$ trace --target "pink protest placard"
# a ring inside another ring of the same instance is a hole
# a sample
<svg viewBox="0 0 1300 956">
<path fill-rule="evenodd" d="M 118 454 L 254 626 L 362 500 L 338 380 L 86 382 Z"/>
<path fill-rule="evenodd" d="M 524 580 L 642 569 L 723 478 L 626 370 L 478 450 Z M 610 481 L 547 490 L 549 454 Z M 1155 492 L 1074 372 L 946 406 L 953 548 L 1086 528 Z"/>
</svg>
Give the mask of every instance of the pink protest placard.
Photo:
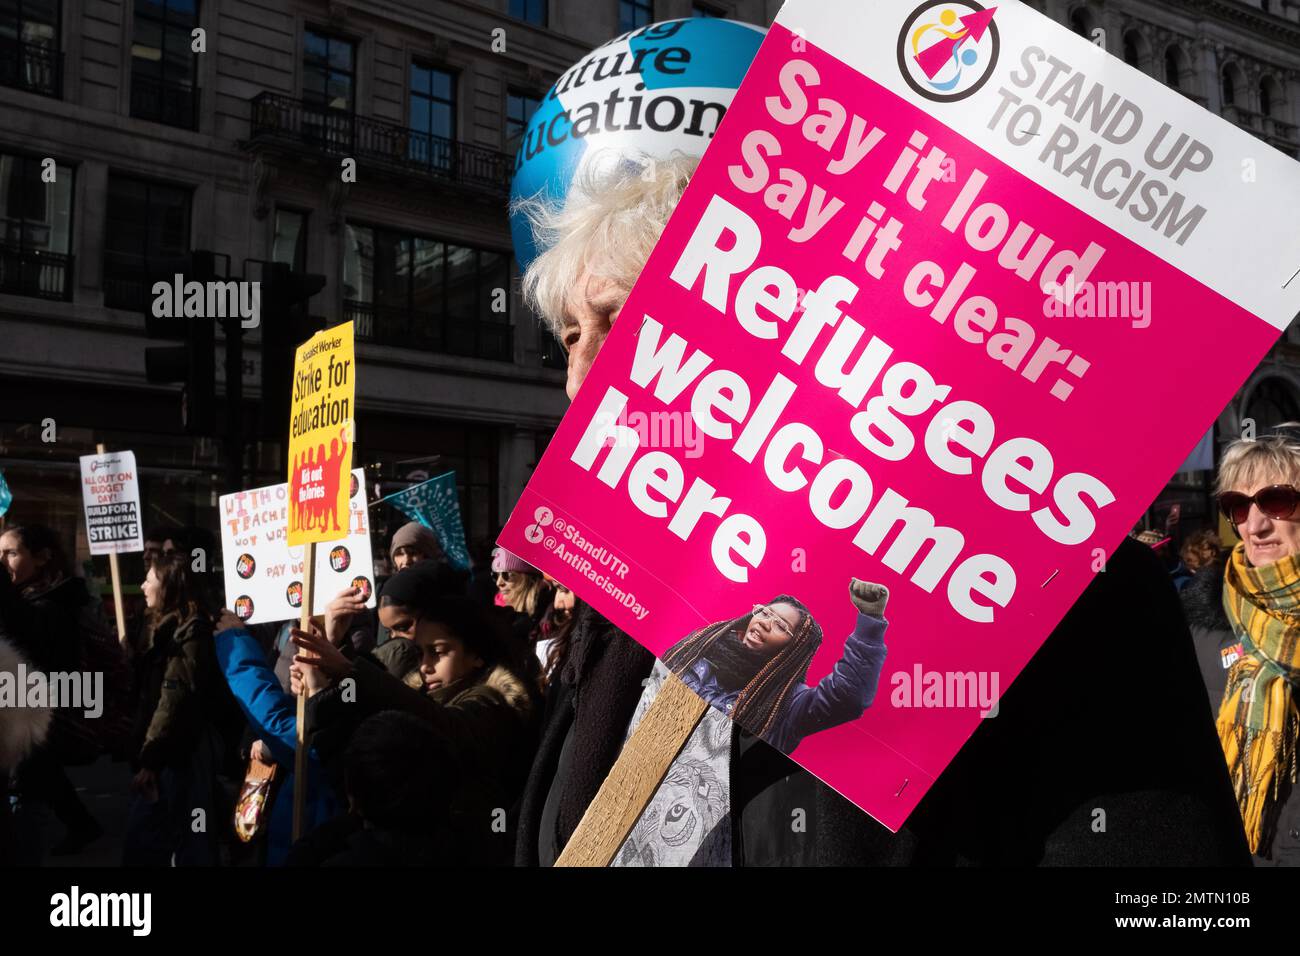
<svg viewBox="0 0 1300 956">
<path fill-rule="evenodd" d="M 1062 617 L 1299 307 L 1300 241 L 1277 221 L 1300 201 L 1300 166 L 1022 5 L 794 0 L 783 9 L 596 362 L 502 534 L 501 544 L 555 577 L 659 656 L 701 694 L 894 830 L 899 826 Z M 884 613 L 856 594 L 852 578 L 889 589 Z M 1199 385 L 1170 407 L 1167 384 L 1192 374 Z"/>
</svg>

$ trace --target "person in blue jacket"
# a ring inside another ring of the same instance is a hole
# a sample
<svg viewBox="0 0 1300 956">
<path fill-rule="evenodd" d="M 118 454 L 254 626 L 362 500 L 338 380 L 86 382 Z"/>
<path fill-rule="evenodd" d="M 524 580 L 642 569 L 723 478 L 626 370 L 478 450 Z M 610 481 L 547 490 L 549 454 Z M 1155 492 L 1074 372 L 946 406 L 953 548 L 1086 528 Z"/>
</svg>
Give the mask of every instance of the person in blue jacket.
<svg viewBox="0 0 1300 956">
<path fill-rule="evenodd" d="M 225 610 L 218 621 L 215 646 L 219 666 L 257 739 L 269 750 L 268 758 L 277 764 L 282 781 L 272 807 L 267 836 L 267 863 L 274 866 L 283 863 L 292 843 L 292 821 L 295 781 L 294 777 L 296 738 L 296 698 L 284 691 L 259 641 L 231 612 Z M 308 754 L 308 795 L 305 805 L 303 833 L 341 812 L 342 803 L 324 775 L 315 751 Z"/>
<path fill-rule="evenodd" d="M 859 612 L 855 628 L 846 639 L 842 657 L 823 679 L 811 687 L 806 684 L 808 668 L 822 641 L 822 629 L 802 602 L 786 594 L 754 607 L 748 615 L 704 626 L 673 646 L 663 657 L 664 664 L 710 704 L 727 714 L 743 728 L 789 755 L 806 736 L 860 717 L 874 699 L 885 657 L 883 610 L 888 597 L 887 587 L 853 578 L 850 583 L 850 598 Z"/>
</svg>

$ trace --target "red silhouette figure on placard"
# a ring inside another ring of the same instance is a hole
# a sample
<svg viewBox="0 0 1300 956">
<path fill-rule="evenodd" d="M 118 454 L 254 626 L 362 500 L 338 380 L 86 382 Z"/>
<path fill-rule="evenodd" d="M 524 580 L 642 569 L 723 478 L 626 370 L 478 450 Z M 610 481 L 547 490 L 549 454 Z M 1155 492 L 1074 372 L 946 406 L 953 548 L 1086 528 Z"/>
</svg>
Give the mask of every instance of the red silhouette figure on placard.
<svg viewBox="0 0 1300 956">
<path fill-rule="evenodd" d="M 299 512 L 298 526 L 300 530 L 306 530 L 312 528 L 312 507 L 313 499 L 308 495 L 311 485 L 310 475 L 315 465 L 310 448 L 304 452 L 300 463 L 299 478 L 299 493 L 302 497 L 298 504 Z"/>
<path fill-rule="evenodd" d="M 332 531 L 341 531 L 338 520 L 338 499 L 342 478 L 343 464 L 347 455 L 348 445 L 346 428 L 340 428 L 339 439 L 331 439 L 330 446 L 331 453 L 324 466 L 324 476 L 326 491 L 322 512 L 322 529 L 326 527 L 325 523 L 327 515 L 332 521 Z M 323 458 L 323 445 L 321 452 Z"/>
<path fill-rule="evenodd" d="M 290 473 L 289 490 L 289 523 L 291 532 L 298 529 L 301 525 L 302 517 L 302 510 L 299 498 L 299 493 L 301 489 L 301 456 L 295 456 Z"/>
<path fill-rule="evenodd" d="M 318 526 L 323 528 L 324 500 L 321 496 L 313 496 L 305 503 L 307 528 L 314 528 Z M 321 480 L 311 480 L 311 487 L 317 490 L 325 479 L 323 468 L 325 461 L 325 451 L 324 444 L 319 444 L 315 458 L 308 461 L 313 476 L 318 469 L 322 471 Z"/>
</svg>

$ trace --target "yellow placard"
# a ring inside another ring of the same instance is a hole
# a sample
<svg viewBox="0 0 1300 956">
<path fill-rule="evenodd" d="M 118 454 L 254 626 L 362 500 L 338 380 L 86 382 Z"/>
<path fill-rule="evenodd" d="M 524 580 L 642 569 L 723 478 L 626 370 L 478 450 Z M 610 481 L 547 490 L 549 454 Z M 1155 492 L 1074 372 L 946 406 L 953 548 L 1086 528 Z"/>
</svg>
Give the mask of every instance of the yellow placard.
<svg viewBox="0 0 1300 956">
<path fill-rule="evenodd" d="M 288 544 L 292 546 L 340 539 L 347 536 L 354 427 L 356 371 L 353 324 L 347 323 L 319 332 L 295 350 L 289 434 L 289 473 Z"/>
</svg>

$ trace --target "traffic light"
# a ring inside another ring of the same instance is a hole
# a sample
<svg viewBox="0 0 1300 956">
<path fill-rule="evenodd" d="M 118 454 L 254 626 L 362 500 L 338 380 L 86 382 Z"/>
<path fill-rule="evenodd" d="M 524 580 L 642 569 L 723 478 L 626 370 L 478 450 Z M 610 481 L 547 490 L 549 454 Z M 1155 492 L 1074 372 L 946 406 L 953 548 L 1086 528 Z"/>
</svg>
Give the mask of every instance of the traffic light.
<svg viewBox="0 0 1300 956">
<path fill-rule="evenodd" d="M 211 436 L 216 432 L 215 357 L 215 316 L 187 317 L 176 307 L 181 303 L 173 301 L 161 306 L 152 294 L 157 282 L 163 282 L 173 288 L 178 274 L 182 284 L 194 281 L 205 283 L 218 280 L 215 254 L 209 251 L 192 251 L 189 256 L 152 262 L 146 282 L 150 293 L 146 298 L 145 315 L 146 334 L 151 338 L 181 341 L 181 345 L 145 348 L 145 367 L 147 380 L 154 384 L 182 383 L 182 424 L 187 435 Z"/>
<path fill-rule="evenodd" d="M 321 321 L 307 313 L 307 301 L 325 286 L 327 280 L 325 275 L 295 272 L 287 263 L 262 262 L 261 309 L 261 376 L 262 406 L 258 414 L 263 438 L 283 440 L 289 417 L 295 349 L 321 327 Z"/>
</svg>

